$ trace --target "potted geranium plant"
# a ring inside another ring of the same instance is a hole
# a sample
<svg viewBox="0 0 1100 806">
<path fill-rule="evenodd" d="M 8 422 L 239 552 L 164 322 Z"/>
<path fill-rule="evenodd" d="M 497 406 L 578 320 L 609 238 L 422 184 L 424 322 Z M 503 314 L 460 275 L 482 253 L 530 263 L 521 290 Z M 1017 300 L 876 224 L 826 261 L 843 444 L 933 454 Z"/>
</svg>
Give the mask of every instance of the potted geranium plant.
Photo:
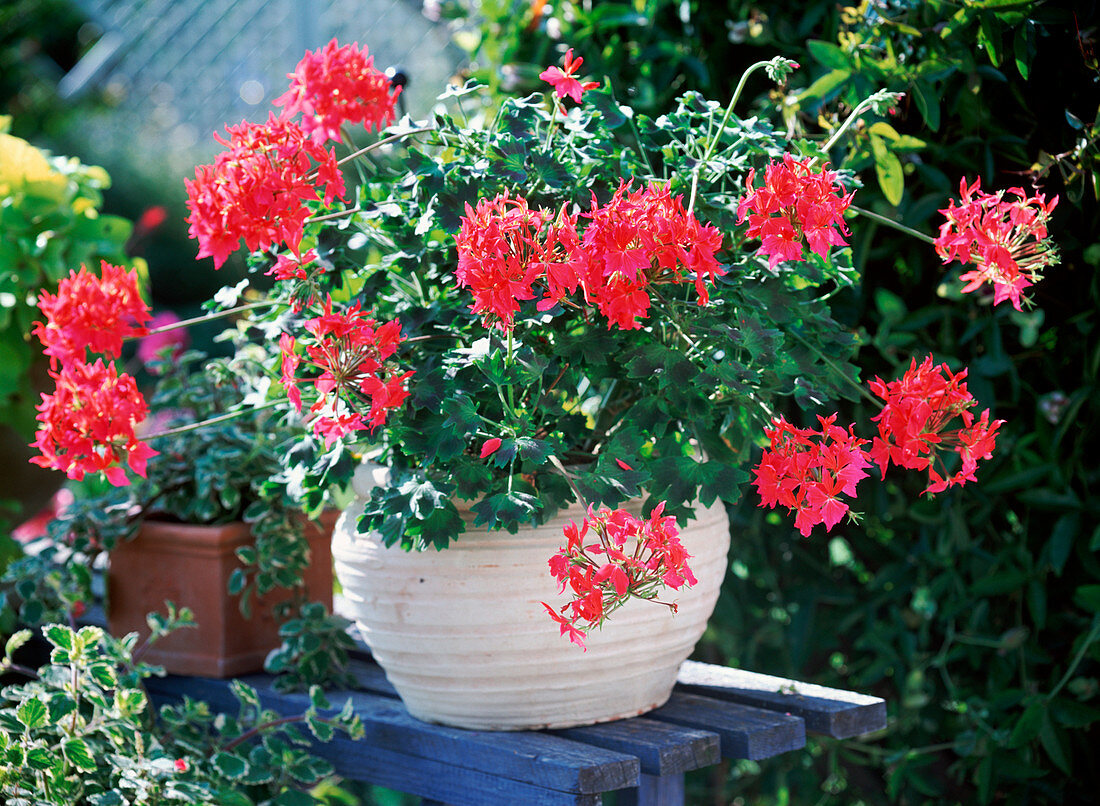
<svg viewBox="0 0 1100 806">
<path fill-rule="evenodd" d="M 354 472 L 359 499 L 337 527 L 338 574 L 367 641 L 414 715 L 466 726 L 515 728 L 597 721 L 656 707 L 668 696 L 679 663 L 699 637 L 723 574 L 729 535 L 722 504 L 738 500 L 759 446 L 766 448 L 754 474 L 763 504 L 791 509 L 802 534 L 839 523 L 869 466 L 896 464 L 930 472 L 929 492 L 969 480 L 993 447 L 998 421 L 974 415 L 963 373 L 918 356 L 906 377 L 861 388 L 853 358 L 858 338 L 830 315 L 829 297 L 858 282 L 846 245 L 858 177 L 828 166 L 854 120 L 887 113 L 898 96 L 878 92 L 825 139 L 789 142 L 765 120 L 733 114 L 746 78 L 760 67 L 779 82 L 797 65 L 781 57 L 752 66 L 727 106 L 688 93 L 670 114 L 652 121 L 619 104 L 610 89 L 580 80 L 581 61 L 571 56 L 543 73 L 548 95 L 506 100 L 494 111 L 469 102 L 477 87 L 452 88 L 442 98 L 458 107 L 423 124 L 398 123 L 383 138 L 337 161 L 335 147 L 348 123 L 380 128 L 392 121 L 395 93 L 360 48 L 332 43 L 299 63 L 277 118 L 228 128 L 224 153 L 188 181 L 191 233 L 218 265 L 245 240 L 253 272 L 274 277 L 273 287 L 245 305 L 223 298 L 222 313 L 240 313 L 239 331 L 282 385 L 257 396 L 303 432 L 270 482 L 307 512 L 316 513 Z M 952 202 L 936 245 L 949 258 L 972 264 L 966 291 L 990 281 L 1001 297 L 1021 305 L 1024 290 L 1055 257 L 1043 227 L 1053 205 L 1040 197 L 988 195 L 966 185 L 961 207 Z M 797 427 L 779 414 L 785 398 L 816 414 L 826 400 L 864 393 L 885 400 L 874 443 L 829 415 L 815 428 Z M 108 462 L 144 470 L 142 442 L 115 439 Z M 62 469 L 95 465 L 102 451 L 86 455 L 54 449 L 47 460 Z M 354 190 L 339 168 L 363 159 Z M 61 443 L 46 428 L 43 449 Z"/>
<path fill-rule="evenodd" d="M 152 413 L 140 436 L 146 451 L 133 451 L 131 456 L 156 455 L 132 484 L 120 473 L 107 471 L 108 484 L 84 482 L 75 498 L 48 526 L 54 544 L 69 553 L 69 562 L 91 565 L 106 552 L 106 617 L 112 634 L 149 636 L 148 613 L 185 608 L 193 614 L 192 628 L 175 632 L 143 650 L 145 659 L 173 673 L 225 677 L 261 670 L 268 655 L 280 646 L 279 626 L 308 602 L 331 610 L 333 586 L 330 535 L 335 518 L 329 513 L 320 525 L 308 521 L 291 501 L 264 488 L 280 470 L 282 452 L 292 447 L 300 432 L 263 408 L 244 405 L 260 381 L 245 349 L 230 358 L 213 359 L 171 343 L 156 357 L 145 348 L 162 335 L 155 329 L 144 337 L 134 358 L 146 358 L 145 369 L 155 380 L 147 400 Z M 111 310 L 141 323 L 145 317 L 133 274 L 105 264 L 98 278 L 85 270 L 61 282 L 57 296 L 44 292 L 40 305 L 56 319 L 59 301 L 74 295 L 74 287 L 91 280 L 97 290 L 112 289 Z M 112 403 L 114 410 L 94 411 L 100 400 L 91 400 L 92 418 L 134 417 L 133 411 Z M 72 361 L 46 327 L 38 329 L 50 355 Z M 95 311 L 102 299 L 84 287 L 80 305 Z M 302 672 L 313 682 L 320 678 L 316 660 L 306 659 Z M 116 356 L 120 345 L 97 342 L 93 335 L 88 345 Z M 18 600 L 23 572 L 19 565 L 9 574 Z M 144 397 L 130 391 L 133 406 L 144 405 Z M 340 675 L 340 663 L 327 665 L 327 673 Z M 116 390 L 105 384 L 99 391 L 107 396 Z M 97 360 L 92 369 L 108 366 Z"/>
</svg>

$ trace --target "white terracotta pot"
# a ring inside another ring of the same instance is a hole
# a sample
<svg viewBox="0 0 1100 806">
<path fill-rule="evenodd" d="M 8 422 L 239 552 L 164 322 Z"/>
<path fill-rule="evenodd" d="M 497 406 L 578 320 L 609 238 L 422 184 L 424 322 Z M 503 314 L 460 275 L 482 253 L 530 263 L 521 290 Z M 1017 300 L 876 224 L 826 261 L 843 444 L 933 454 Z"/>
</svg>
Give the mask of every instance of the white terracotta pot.
<svg viewBox="0 0 1100 806">
<path fill-rule="evenodd" d="M 651 602 L 632 600 L 588 636 L 586 653 L 561 636 L 540 602 L 559 606 L 565 602 L 546 564 L 562 543 L 562 528 L 571 519 L 581 523 L 585 512 L 579 507 L 570 508 L 545 525 L 511 534 L 473 526 L 474 513 L 462 511 L 467 530 L 444 551 L 409 552 L 384 546 L 374 536 L 357 534 L 356 523 L 363 506 L 361 498 L 344 512 L 334 531 L 333 548 L 336 572 L 346 598 L 346 615 L 356 620 L 364 638 L 412 715 L 426 721 L 482 730 L 519 730 L 576 726 L 638 715 L 663 704 L 669 697 L 680 665 L 693 650 L 715 605 L 727 563 L 729 525 L 722 502 L 701 510 L 680 535 L 698 584 L 662 597 L 678 603 L 678 612 Z M 370 469 L 361 470 L 354 485 L 361 496 L 373 485 Z"/>
</svg>

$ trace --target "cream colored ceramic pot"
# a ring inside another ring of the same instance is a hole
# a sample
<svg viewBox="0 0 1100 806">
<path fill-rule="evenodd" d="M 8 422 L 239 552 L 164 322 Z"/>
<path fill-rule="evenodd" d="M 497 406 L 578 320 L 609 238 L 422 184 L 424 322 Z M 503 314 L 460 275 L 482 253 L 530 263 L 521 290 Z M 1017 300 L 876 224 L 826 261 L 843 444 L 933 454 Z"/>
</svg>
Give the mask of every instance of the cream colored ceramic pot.
<svg viewBox="0 0 1100 806">
<path fill-rule="evenodd" d="M 355 619 L 375 658 L 413 715 L 426 721 L 482 730 L 515 730 L 568 727 L 635 716 L 662 705 L 670 695 L 680 665 L 692 652 L 716 603 L 727 562 L 730 526 L 722 503 L 701 510 L 680 535 L 699 583 L 663 597 L 677 602 L 678 612 L 651 602 L 632 600 L 589 636 L 586 653 L 563 637 L 540 603 L 565 604 L 546 563 L 563 542 L 562 527 L 571 520 L 582 521 L 585 512 L 578 506 L 565 510 L 547 524 L 513 534 L 474 527 L 474 514 L 462 511 L 467 530 L 444 551 L 409 552 L 384 546 L 374 536 L 357 534 L 356 523 L 363 506 L 361 498 L 344 512 L 333 534 L 333 556 L 346 601 L 345 615 Z M 356 476 L 355 488 L 361 497 L 382 479 L 383 470 L 364 467 Z"/>
</svg>

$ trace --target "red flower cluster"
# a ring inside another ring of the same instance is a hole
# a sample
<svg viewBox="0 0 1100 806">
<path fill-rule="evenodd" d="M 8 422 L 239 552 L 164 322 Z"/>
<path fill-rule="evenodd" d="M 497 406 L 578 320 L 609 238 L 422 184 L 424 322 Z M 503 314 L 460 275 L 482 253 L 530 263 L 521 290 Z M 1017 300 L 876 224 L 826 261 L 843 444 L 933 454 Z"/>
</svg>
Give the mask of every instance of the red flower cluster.
<svg viewBox="0 0 1100 806">
<path fill-rule="evenodd" d="M 546 603 L 542 603 L 554 620 L 560 625 L 561 633 L 583 648 L 587 631 L 600 623 L 612 612 L 631 598 L 655 599 L 661 585 L 677 590 L 696 584 L 696 579 L 687 564 L 689 557 L 679 539 L 675 518 L 663 515 L 663 502 L 656 506 L 648 519 L 640 519 L 623 510 L 603 508 L 596 513 L 590 508 L 580 528 L 573 521 L 563 530 L 568 543 L 549 560 L 550 572 L 560 584 L 562 593 L 569 586 L 574 598 L 558 611 Z M 585 545 L 584 539 L 592 531 L 598 539 Z M 676 605 L 664 602 L 675 611 Z"/>
<path fill-rule="evenodd" d="M 482 314 L 485 325 L 507 330 L 513 327 L 515 314 L 519 311 L 519 301 L 535 297 L 533 286 L 540 281 L 555 290 L 572 282 L 571 292 L 576 290 L 576 278 L 568 264 L 579 243 L 574 218 L 562 212 L 556 217 L 544 210 L 532 211 L 522 197 L 511 198 L 506 195 L 499 195 L 491 200 L 479 200 L 475 209 L 468 204 L 456 240 L 458 251 L 457 281 L 459 286 L 470 288 L 475 300 L 470 310 Z"/>
<path fill-rule="evenodd" d="M 147 406 L 133 378 L 125 373 L 118 374 L 114 365 L 98 359 L 92 364 L 78 362 L 65 366 L 58 372 L 49 372 L 57 385 L 53 395 L 42 395 L 42 401 L 38 406 L 40 427 L 33 445 L 42 453 L 29 461 L 40 466 L 63 470 L 69 478 L 80 481 L 86 473 L 101 471 L 112 485 L 121 486 L 128 484 L 126 474 L 119 464 L 125 461 L 134 472 L 144 477 L 147 460 L 157 453 L 135 436 L 134 426 L 148 415 Z"/>
<path fill-rule="evenodd" d="M 123 339 L 144 335 L 151 315 L 139 291 L 137 273 L 101 260 L 101 275 L 97 276 L 82 265 L 79 272 L 73 272 L 59 282 L 56 295 L 44 290 L 39 292 L 38 306 L 46 317 L 46 322 L 35 322 L 32 331 L 42 343 L 55 368 L 60 364 L 86 361 L 86 349 L 113 357 L 121 355 Z"/>
<path fill-rule="evenodd" d="M 357 42 L 339 47 L 335 38 L 322 49 L 307 53 L 288 76 L 291 80 L 289 90 L 273 102 L 275 106 L 284 106 L 284 116 L 302 113 L 302 128 L 318 146 L 328 139 L 341 142 L 340 128 L 343 123 L 363 124 L 368 130 L 380 130 L 394 120 L 394 108 L 402 87 L 395 87 L 383 73 L 375 68 L 366 46 L 360 50 Z"/>
<path fill-rule="evenodd" d="M 29 461 L 41 466 L 65 471 L 68 477 L 79 481 L 86 473 L 103 471 L 109 482 L 117 486 L 129 484 L 124 470 L 118 465 L 124 461 L 138 474 L 144 476 L 147 459 L 157 453 L 135 437 L 135 426 L 148 415 L 147 405 L 133 378 L 98 358 L 94 364 L 87 364 L 87 350 L 118 358 L 124 339 L 147 334 L 146 324 L 152 317 L 140 294 L 136 272 L 101 261 L 101 277 L 84 267 L 59 282 L 57 293 L 40 292 L 38 305 L 47 318 L 32 327 L 51 359 L 51 375 L 57 387 L 52 395 L 43 394 L 37 417 L 39 425 L 32 445 L 41 452 Z"/>
<path fill-rule="evenodd" d="M 559 99 L 569 95 L 575 102 L 581 102 L 583 92 L 599 86 L 598 82 L 588 82 L 582 83 L 576 79 L 575 75 L 583 63 L 583 57 L 573 58 L 573 49 L 569 48 L 566 53 L 564 59 L 564 70 L 554 66 L 548 67 L 538 77 L 551 84 L 555 93 Z"/>
<path fill-rule="evenodd" d="M 195 180 L 185 180 L 188 196 L 190 235 L 199 241 L 198 258 L 212 256 L 218 269 L 243 238 L 249 251 L 264 249 L 281 242 L 297 253 L 306 220 L 310 214 L 305 202 L 322 198 L 325 203 L 344 196 L 343 178 L 337 166 L 335 155 L 312 142 L 297 123 L 270 115 L 265 124 L 242 123 L 235 127 L 227 127 L 229 141 L 214 135 L 228 149 L 216 157 L 214 164 L 197 166 Z"/>
<path fill-rule="evenodd" d="M 789 154 L 784 154 L 782 161 L 769 163 L 765 170 L 764 187 L 754 188 L 755 169 L 750 170 L 745 180 L 747 193 L 738 206 L 739 224 L 748 217 L 747 239 L 761 239 L 760 254 L 769 255 L 769 266 L 772 270 L 782 260 L 803 261 L 803 240 L 813 253 L 825 258 L 831 245 L 843 246 L 847 244 L 842 236 L 849 232 L 843 221 L 843 214 L 849 205 L 853 194 L 842 195 L 842 189 L 836 181 L 837 173 L 828 170 L 814 171 L 811 158 L 796 160 Z"/>
<path fill-rule="evenodd" d="M 395 352 L 402 339 L 399 322 L 391 321 L 381 325 L 363 313 L 357 303 L 345 312 L 332 312 L 331 299 L 326 302 L 324 314 L 306 321 L 305 329 L 313 338 L 305 344 L 305 358 L 296 352 L 296 340 L 288 334 L 281 336 L 282 378 L 288 397 L 300 412 L 303 406 L 299 384 L 311 384 L 319 396 L 310 408 L 315 433 L 325 438 L 327 445 L 354 430 L 372 430 L 384 422 L 388 412 L 399 407 L 408 396 L 404 383 L 414 372 L 398 373 L 385 363 Z M 313 369 L 312 377 L 302 378 L 297 373 L 303 362 Z"/>
<path fill-rule="evenodd" d="M 537 307 L 545 311 L 582 288 L 587 302 L 596 305 L 609 322 L 623 329 L 639 328 L 651 305 L 647 287 L 652 284 L 694 282 L 701 306 L 709 300 L 706 282 L 725 272 L 714 256 L 721 245 L 721 235 L 715 227 L 701 224 L 683 208 L 681 198 L 671 196 L 667 187 L 654 183 L 635 193 L 624 183 L 605 206 L 594 203 L 582 241 L 578 238 L 575 218 L 564 212 L 531 211 L 523 197 L 498 196 L 490 201 L 480 200 L 476 208 L 467 207 L 457 239 L 459 259 L 456 275 L 459 286 L 470 288 L 476 300 L 470 309 L 485 315 L 485 322 L 506 330 L 512 327 L 521 301 L 535 298 L 537 286 L 544 293 Z"/>
<path fill-rule="evenodd" d="M 950 199 L 949 208 L 939 210 L 946 218 L 935 241 L 935 249 L 945 263 L 954 260 L 976 267 L 960 276 L 967 283 L 962 292 L 972 292 L 987 282 L 994 286 L 994 305 L 1009 299 L 1017 310 L 1021 310 L 1021 302 L 1027 299 L 1023 291 L 1040 280 L 1043 268 L 1058 263 L 1057 249 L 1047 236 L 1047 223 L 1059 199 L 1056 195 L 1048 204 L 1042 194 L 1029 199 L 1021 188 L 1006 191 L 1017 199 L 1004 200 L 1005 191 L 989 194 L 980 191 L 980 178 L 969 186 L 964 176 L 960 183 L 960 206 Z"/>
<path fill-rule="evenodd" d="M 909 469 L 928 470 L 930 482 L 924 493 L 940 492 L 950 486 L 976 480 L 974 475 L 978 459 L 989 459 L 995 446 L 995 435 L 1003 420 L 989 421 L 988 408 L 976 419 L 970 410 L 977 403 L 965 385 L 966 369 L 953 374 L 946 364 L 934 367 L 931 355 L 918 367 L 914 358 L 909 369 L 900 380 L 885 382 L 878 378 L 869 383 L 871 391 L 886 402 L 882 412 L 872 420 L 878 423 L 878 434 L 868 455 L 879 466 L 883 476 L 891 463 Z M 951 476 L 936 467 L 937 453 L 946 448 L 959 454 L 962 468 Z M 961 419 L 961 426 L 948 429 L 957 418 Z"/>
<path fill-rule="evenodd" d="M 710 301 L 705 281 L 725 273 L 714 256 L 721 246 L 721 233 L 711 225 L 701 225 L 693 215 L 684 210 L 680 196 L 672 197 L 667 186 L 652 182 L 643 190 L 631 192 L 628 184 L 622 185 L 606 205 L 594 207 L 586 216 L 592 219 L 584 232 L 582 247 L 576 260 L 577 272 L 587 297 L 609 320 L 625 330 L 640 328 L 639 318 L 646 317 L 650 304 L 648 285 L 687 282 L 690 276 L 694 282 L 700 306 Z"/>
<path fill-rule="evenodd" d="M 818 417 L 822 430 L 797 428 L 780 417 L 771 428 L 764 428 L 771 444 L 754 470 L 756 477 L 754 483 L 762 500 L 760 505 L 772 508 L 779 504 L 796 513 L 795 525 L 803 536 L 808 536 L 815 525 L 823 523 L 828 531 L 850 510 L 841 496 L 855 497 L 858 482 L 867 477 L 868 457 L 863 447 L 868 441 L 856 437 L 851 426 L 848 431 L 835 425 L 836 415 Z"/>
<path fill-rule="evenodd" d="M 284 252 L 277 255 L 275 264 L 266 274 L 280 281 L 285 280 L 306 280 L 308 275 L 304 267 L 318 258 L 316 249 L 310 249 L 300 255 Z"/>
</svg>

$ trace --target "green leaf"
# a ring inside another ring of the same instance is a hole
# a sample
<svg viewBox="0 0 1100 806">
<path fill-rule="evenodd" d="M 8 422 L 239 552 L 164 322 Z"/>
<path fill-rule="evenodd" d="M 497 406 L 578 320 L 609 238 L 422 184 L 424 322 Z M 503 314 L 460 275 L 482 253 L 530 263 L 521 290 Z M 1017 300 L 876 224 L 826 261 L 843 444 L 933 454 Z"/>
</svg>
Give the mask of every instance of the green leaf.
<svg viewBox="0 0 1100 806">
<path fill-rule="evenodd" d="M 86 742 L 78 737 L 64 742 L 62 746 L 63 752 L 68 761 L 78 768 L 86 772 L 95 772 L 97 768 L 97 764 Z"/>
<path fill-rule="evenodd" d="M 1100 585 L 1093 584 L 1091 585 L 1083 585 L 1076 588 L 1074 595 L 1074 602 L 1080 607 L 1094 613 L 1100 613 Z"/>
<path fill-rule="evenodd" d="M 1029 26 L 1025 24 L 1017 27 L 1014 35 L 1013 46 L 1014 60 L 1018 71 L 1024 80 L 1028 80 L 1030 61 L 1034 50 L 1034 46 L 1029 35 Z"/>
<path fill-rule="evenodd" d="M 1000 63 L 1000 54 L 999 49 L 1001 34 L 999 30 L 995 28 L 994 18 L 990 15 L 982 14 L 980 20 L 978 43 L 984 46 L 989 57 L 991 64 L 995 67 L 999 67 Z"/>
<path fill-rule="evenodd" d="M 850 71 L 835 69 L 820 77 L 798 95 L 799 100 L 820 99 L 825 100 L 851 77 Z"/>
<path fill-rule="evenodd" d="M 120 793 L 116 791 L 94 794 L 89 796 L 88 801 L 91 806 L 124 806 L 125 802 Z"/>
<path fill-rule="evenodd" d="M 1018 719 L 1008 740 L 1008 748 L 1020 748 L 1027 745 L 1036 738 L 1041 730 L 1045 713 L 1045 704 L 1041 702 L 1035 702 L 1030 705 Z"/>
<path fill-rule="evenodd" d="M 287 789 L 271 801 L 272 806 L 316 806 L 316 801 L 312 796 L 305 792 L 291 789 Z"/>
<path fill-rule="evenodd" d="M 22 629 L 10 636 L 5 645 L 5 657 L 11 658 L 13 654 L 31 638 L 32 634 L 30 630 L 26 629 Z"/>
<path fill-rule="evenodd" d="M 875 167 L 877 179 L 885 197 L 894 207 L 898 206 L 901 202 L 904 190 L 904 172 L 898 157 L 890 151 L 883 138 L 872 134 L 870 140 L 872 151 L 875 161 Z"/>
<path fill-rule="evenodd" d="M 610 90 L 606 88 L 595 88 L 584 95 L 585 105 L 589 106 L 603 118 L 604 125 L 613 130 L 620 127 L 626 123 L 627 117 L 631 110 L 627 107 L 619 106 Z"/>
<path fill-rule="evenodd" d="M 334 726 L 329 722 L 319 717 L 312 713 L 306 713 L 306 723 L 309 729 L 318 740 L 324 742 L 329 742 L 333 738 L 334 732 Z"/>
<path fill-rule="evenodd" d="M 242 707 L 250 707 L 258 711 L 261 707 L 261 702 L 256 689 L 249 685 L 238 679 L 234 679 L 230 681 L 230 688 L 235 698 Z"/>
<path fill-rule="evenodd" d="M 47 722 L 48 709 L 43 701 L 37 697 L 33 697 L 21 703 L 16 712 L 16 717 L 20 723 L 24 725 L 28 730 L 33 730 L 44 726 Z"/>
<path fill-rule="evenodd" d="M 852 68 L 849 58 L 838 45 L 820 40 L 808 40 L 805 44 L 811 56 L 820 64 L 833 70 L 848 71 Z"/>
<path fill-rule="evenodd" d="M 1056 575 L 1060 576 L 1073 548 L 1079 529 L 1079 516 L 1077 512 L 1066 514 L 1059 518 L 1054 527 L 1051 538 L 1048 542 L 1048 547 L 1051 565 Z"/>
<path fill-rule="evenodd" d="M 44 629 L 44 635 L 51 644 L 57 647 L 67 650 L 72 651 L 74 646 L 74 633 L 69 627 L 57 624 L 49 624 Z"/>
<path fill-rule="evenodd" d="M 503 528 L 514 533 L 520 523 L 531 522 L 542 505 L 536 496 L 514 490 L 510 492 L 500 493 L 488 497 L 477 503 L 471 509 L 477 514 L 476 523 L 490 529 Z"/>
<path fill-rule="evenodd" d="M 985 577 L 977 581 L 971 589 L 971 595 L 978 598 L 1005 594 L 1017 591 L 1026 584 L 1028 577 L 1023 571 L 1016 569 L 1009 569 Z"/>
<path fill-rule="evenodd" d="M 220 774 L 231 780 L 240 780 L 249 772 L 249 765 L 247 761 L 239 756 L 225 752 L 219 752 L 211 758 L 213 764 Z"/>
<path fill-rule="evenodd" d="M 443 506 L 451 491 L 448 484 L 444 489 L 437 488 L 431 480 L 413 478 L 398 487 L 398 492 L 402 495 L 408 497 L 408 505 L 411 512 L 417 519 L 424 520 L 435 510 Z"/>
<path fill-rule="evenodd" d="M 906 316 L 908 312 L 905 302 L 901 297 L 885 288 L 877 287 L 874 293 L 874 302 L 877 310 L 886 322 L 896 325 Z"/>
<path fill-rule="evenodd" d="M 49 749 L 42 747 L 33 747 L 26 752 L 26 764 L 33 769 L 40 770 L 48 770 L 53 766 L 54 760 L 54 753 Z"/>
<path fill-rule="evenodd" d="M 1100 708 L 1089 705 L 1065 698 L 1059 697 L 1052 701 L 1050 705 L 1051 714 L 1058 724 L 1071 728 L 1082 728 L 1100 720 Z"/>
<path fill-rule="evenodd" d="M 918 109 L 928 128 L 934 132 L 938 131 L 940 124 L 940 102 L 938 94 L 935 89 L 928 81 L 916 81 L 911 84 L 911 93 L 916 103 Z"/>
<path fill-rule="evenodd" d="M 309 696 L 312 707 L 318 709 L 327 709 L 331 707 L 329 702 L 325 694 L 323 687 L 319 685 L 311 685 L 309 688 Z"/>
<path fill-rule="evenodd" d="M 1044 749 L 1053 762 L 1067 775 L 1072 774 L 1069 743 L 1066 732 L 1051 720 L 1049 712 L 1044 711 L 1041 730 L 1039 732 L 1039 739 Z"/>
</svg>

